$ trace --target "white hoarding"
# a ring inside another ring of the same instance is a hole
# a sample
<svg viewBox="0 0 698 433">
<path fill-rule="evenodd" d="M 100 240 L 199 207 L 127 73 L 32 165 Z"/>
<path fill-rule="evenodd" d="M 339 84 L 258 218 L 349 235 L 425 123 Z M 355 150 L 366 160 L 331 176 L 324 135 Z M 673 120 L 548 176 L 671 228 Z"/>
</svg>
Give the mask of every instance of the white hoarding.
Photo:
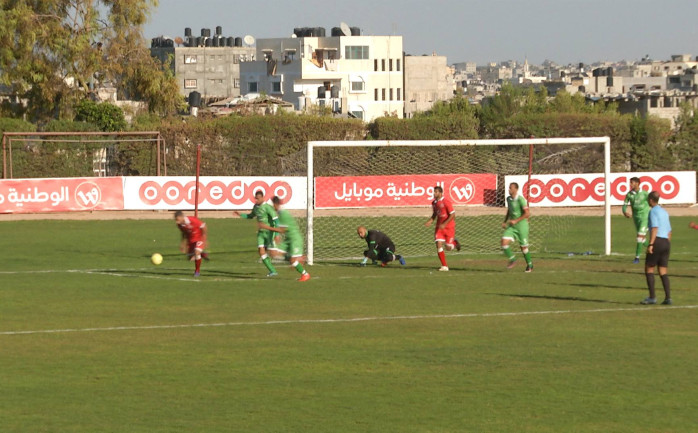
<svg viewBox="0 0 698 433">
<path fill-rule="evenodd" d="M 530 182 L 530 192 L 529 203 L 533 206 L 547 207 L 560 206 L 599 206 L 604 204 L 604 174 L 556 174 L 554 175 L 533 175 Z M 611 173 L 611 205 L 621 205 L 629 189 L 629 179 L 633 177 L 639 177 L 641 181 L 640 189 L 650 191 L 655 190 L 660 192 L 660 204 L 691 204 L 696 202 L 696 171 L 677 171 L 671 172 Z M 528 175 L 505 176 L 505 189 L 512 182 L 518 183 L 521 191 L 528 191 Z"/>
<path fill-rule="evenodd" d="M 258 190 L 264 191 L 266 201 L 275 195 L 280 197 L 286 209 L 306 209 L 307 195 L 306 177 L 207 177 L 200 177 L 199 200 L 199 210 L 219 210 L 250 209 L 254 204 L 254 193 Z M 156 210 L 193 209 L 195 199 L 195 177 L 124 177 L 124 210 Z"/>
</svg>

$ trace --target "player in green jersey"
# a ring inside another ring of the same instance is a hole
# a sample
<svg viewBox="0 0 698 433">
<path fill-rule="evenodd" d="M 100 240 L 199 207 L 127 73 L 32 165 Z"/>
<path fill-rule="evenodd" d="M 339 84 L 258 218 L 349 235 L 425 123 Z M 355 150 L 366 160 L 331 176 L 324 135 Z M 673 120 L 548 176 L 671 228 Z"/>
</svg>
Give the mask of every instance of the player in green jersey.
<svg viewBox="0 0 698 433">
<path fill-rule="evenodd" d="M 523 196 L 518 195 L 519 184 L 515 183 L 511 183 L 509 187 L 509 195 L 506 200 L 507 204 L 507 212 L 501 228 L 505 229 L 501 239 L 501 247 L 508 260 L 507 268 L 513 268 L 515 264 L 516 258 L 510 248 L 511 242 L 516 241 L 518 242 L 527 264 L 525 272 L 532 272 L 533 266 L 530 254 L 528 249 L 529 243 L 529 225 L 528 220 L 530 213 L 527 201 Z"/>
<path fill-rule="evenodd" d="M 301 275 L 298 281 L 309 281 L 310 275 L 304 268 L 302 264 L 303 259 L 304 241 L 303 236 L 294 217 L 286 210 L 282 208 L 281 199 L 275 195 L 272 199 L 273 206 L 278 215 L 279 226 L 272 231 L 282 234 L 277 237 L 276 248 L 279 253 L 283 254 L 290 263 Z"/>
<path fill-rule="evenodd" d="M 650 209 L 648 202 L 648 192 L 640 189 L 640 178 L 634 177 L 629 180 L 630 190 L 626 196 L 622 207 L 622 211 L 626 218 L 633 218 L 637 233 L 636 242 L 636 248 L 635 257 L 633 263 L 636 264 L 640 263 L 640 256 L 645 244 L 648 232 L 648 217 Z M 627 211 L 629 204 L 632 210 L 632 214 Z"/>
<path fill-rule="evenodd" d="M 264 202 L 264 191 L 258 190 L 255 194 L 255 205 L 249 214 L 242 214 L 237 211 L 234 214 L 244 219 L 257 219 L 258 230 L 257 235 L 257 243 L 259 255 L 269 272 L 267 277 L 273 277 L 278 275 L 266 251 L 271 252 L 276 249 L 274 245 L 273 236 L 274 228 L 278 227 L 278 217 L 273 206 Z"/>
</svg>

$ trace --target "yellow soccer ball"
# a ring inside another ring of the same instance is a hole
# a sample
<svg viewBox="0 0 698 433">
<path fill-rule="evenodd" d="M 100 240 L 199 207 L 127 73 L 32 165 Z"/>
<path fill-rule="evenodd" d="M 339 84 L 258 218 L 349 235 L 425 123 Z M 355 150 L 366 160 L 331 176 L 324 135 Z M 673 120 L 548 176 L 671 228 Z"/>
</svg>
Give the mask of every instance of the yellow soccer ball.
<svg viewBox="0 0 698 433">
<path fill-rule="evenodd" d="M 162 255 L 158 253 L 156 253 L 151 256 L 151 262 L 155 265 L 159 265 L 162 263 L 163 259 Z"/>
</svg>

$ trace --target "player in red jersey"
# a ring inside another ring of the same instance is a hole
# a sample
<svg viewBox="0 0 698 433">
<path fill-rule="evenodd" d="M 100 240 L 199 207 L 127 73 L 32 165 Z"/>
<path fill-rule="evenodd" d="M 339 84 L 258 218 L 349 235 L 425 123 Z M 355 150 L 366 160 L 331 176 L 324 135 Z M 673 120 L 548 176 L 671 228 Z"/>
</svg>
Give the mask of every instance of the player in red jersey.
<svg viewBox="0 0 698 433">
<path fill-rule="evenodd" d="M 197 277 L 200 275 L 200 267 L 202 258 L 208 259 L 208 254 L 203 250 L 206 248 L 207 228 L 205 223 L 195 217 L 186 217 L 181 210 L 174 213 L 175 222 L 182 233 L 182 238 L 180 250 L 187 253 L 191 260 L 195 261 L 195 271 L 194 276 Z"/>
<path fill-rule="evenodd" d="M 460 251 L 461 245 L 455 237 L 455 211 L 449 199 L 444 196 L 442 187 L 438 185 L 434 187 L 432 206 L 433 212 L 431 217 L 424 225 L 428 228 L 432 223 L 436 219 L 435 232 L 435 240 L 438 256 L 442 265 L 438 271 L 449 271 L 445 256 L 444 249 Z"/>
</svg>

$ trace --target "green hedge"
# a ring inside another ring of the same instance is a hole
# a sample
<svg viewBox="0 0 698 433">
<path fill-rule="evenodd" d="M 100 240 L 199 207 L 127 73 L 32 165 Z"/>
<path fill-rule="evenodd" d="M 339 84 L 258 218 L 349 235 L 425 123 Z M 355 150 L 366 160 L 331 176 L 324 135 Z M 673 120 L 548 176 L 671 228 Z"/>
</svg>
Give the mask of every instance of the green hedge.
<svg viewBox="0 0 698 433">
<path fill-rule="evenodd" d="M 172 175 L 194 175 L 196 144 L 202 145 L 202 175 L 304 175 L 306 168 L 306 145 L 307 141 L 348 140 L 424 140 L 477 138 L 481 120 L 470 112 L 441 115 L 421 115 L 411 119 L 379 118 L 367 126 L 358 120 L 311 116 L 284 115 L 266 116 L 232 116 L 218 119 L 180 118 L 159 120 L 148 118 L 135 124 L 134 129 L 159 130 L 166 143 L 167 155 L 167 174 Z M 498 120 L 497 138 L 610 136 L 612 145 L 612 171 L 695 169 L 697 163 L 698 122 L 688 119 L 678 133 L 672 132 L 667 121 L 612 113 L 521 112 Z M 154 143 L 141 141 L 114 141 L 110 145 L 51 142 L 16 142 L 13 147 L 14 177 L 92 176 L 95 152 L 105 147 L 108 154 L 110 175 L 155 175 L 157 157 Z M 381 171 L 374 162 L 399 157 L 400 151 L 367 147 L 346 150 L 328 149 L 315 154 L 318 174 L 357 173 L 373 174 Z M 563 147 L 537 146 L 535 159 L 541 162 L 541 171 L 560 172 L 588 172 L 602 169 L 602 152 L 600 147 L 583 153 L 565 153 Z M 98 131 L 100 127 L 86 122 L 53 121 L 42 128 L 46 131 Z M 37 126 L 20 120 L 0 118 L 0 131 L 35 131 Z M 503 153 L 517 151 L 493 148 L 481 164 L 488 164 L 495 170 Z M 465 151 L 461 157 L 465 171 L 472 156 Z M 438 149 L 431 159 L 443 157 Z M 406 167 L 406 172 L 422 168 Z"/>
</svg>

